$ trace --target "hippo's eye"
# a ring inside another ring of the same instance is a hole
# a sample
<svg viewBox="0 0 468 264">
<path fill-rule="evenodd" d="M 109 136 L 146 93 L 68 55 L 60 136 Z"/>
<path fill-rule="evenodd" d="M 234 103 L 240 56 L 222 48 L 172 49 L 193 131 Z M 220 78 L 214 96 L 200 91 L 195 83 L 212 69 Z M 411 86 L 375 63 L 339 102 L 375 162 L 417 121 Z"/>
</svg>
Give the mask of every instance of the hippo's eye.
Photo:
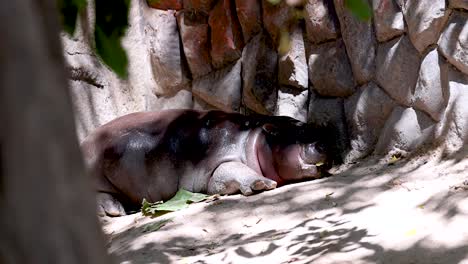
<svg viewBox="0 0 468 264">
<path fill-rule="evenodd" d="M 305 162 L 309 164 L 315 164 L 323 162 L 325 158 L 325 154 L 323 145 L 319 143 L 315 142 L 313 143 L 307 144 L 303 146 L 302 157 Z"/>
</svg>

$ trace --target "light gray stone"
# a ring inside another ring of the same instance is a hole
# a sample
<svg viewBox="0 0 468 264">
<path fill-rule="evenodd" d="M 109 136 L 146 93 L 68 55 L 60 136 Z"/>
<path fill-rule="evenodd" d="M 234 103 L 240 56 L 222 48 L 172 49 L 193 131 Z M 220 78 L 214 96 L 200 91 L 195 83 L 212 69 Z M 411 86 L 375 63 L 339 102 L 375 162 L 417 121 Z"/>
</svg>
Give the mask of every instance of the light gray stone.
<svg viewBox="0 0 468 264">
<path fill-rule="evenodd" d="M 449 0 L 449 6 L 452 8 L 458 8 L 468 10 L 468 0 Z"/>
<path fill-rule="evenodd" d="M 145 11 L 145 18 L 147 23 L 144 29 L 145 37 L 150 53 L 151 63 L 153 71 L 153 77 L 162 89 L 162 95 L 172 95 L 176 93 L 189 83 L 187 76 L 188 69 L 186 69 L 184 64 L 177 23 L 175 15 L 175 11 L 171 10 L 166 11 L 155 9 Z"/>
<path fill-rule="evenodd" d="M 293 88 L 284 86 L 280 86 L 278 93 L 278 99 L 276 108 L 274 114 L 276 116 L 288 116 L 296 119 L 303 122 L 307 122 L 308 96 L 308 90 L 300 90 Z"/>
<path fill-rule="evenodd" d="M 446 8 L 445 0 L 434 0 L 430 1 L 412 0 L 406 0 L 403 9 L 404 16 L 408 26 L 408 32 L 411 40 L 416 49 L 422 54 L 428 46 L 437 43 L 440 33 L 444 26 L 450 13 L 450 10 Z"/>
<path fill-rule="evenodd" d="M 410 106 L 412 100 L 413 92 L 418 76 L 420 61 L 419 55 L 417 51 L 410 42 L 407 36 L 403 36 L 397 39 L 379 45 L 377 55 L 377 71 L 376 78 L 379 85 L 394 99 L 406 106 Z"/>
<path fill-rule="evenodd" d="M 374 83 L 371 82 L 359 88 L 357 92 L 350 97 L 346 99 L 344 105 L 351 150 L 345 160 L 348 161 L 352 161 L 364 157 L 372 152 L 382 129 L 386 121 L 393 109 L 397 104 L 382 90 Z"/>
<path fill-rule="evenodd" d="M 309 71 L 309 78 L 311 81 L 314 90 L 319 94 L 325 96 L 332 96 L 345 97 L 351 95 L 355 90 L 354 85 L 355 85 L 351 68 L 345 49 L 343 42 L 341 39 L 334 42 L 330 42 L 318 45 L 311 45 L 308 50 L 309 55 L 308 59 Z"/>
<path fill-rule="evenodd" d="M 168 96 L 157 96 L 153 94 L 148 94 L 146 97 L 147 102 L 148 110 L 155 111 L 159 111 L 169 109 L 191 109 L 195 106 L 192 97 L 193 97 L 191 92 L 187 90 L 183 89 L 178 92 L 174 95 Z"/>
<path fill-rule="evenodd" d="M 340 34 L 340 30 L 338 20 L 334 9 L 332 0 L 308 0 L 304 8 L 305 12 L 305 23 L 306 27 L 307 39 L 311 42 L 316 44 L 330 40 L 336 39 Z"/>
<path fill-rule="evenodd" d="M 349 139 L 348 135 L 344 107 L 344 100 L 340 98 L 321 97 L 313 93 L 311 93 L 309 101 L 308 122 L 313 124 L 320 125 L 327 125 L 332 127 L 335 131 L 338 137 L 337 137 L 335 146 L 337 151 L 340 155 L 342 159 L 345 159 L 346 153 L 349 149 Z"/>
<path fill-rule="evenodd" d="M 378 41 L 383 42 L 403 34 L 405 29 L 403 14 L 400 9 L 397 5 L 393 0 L 372 0 L 372 4 L 374 19 L 374 24 Z"/>
<path fill-rule="evenodd" d="M 344 4 L 344 0 L 334 0 L 335 8 L 339 19 L 342 35 L 350 61 L 354 77 L 358 84 L 364 84 L 373 78 L 375 69 L 375 59 L 376 41 L 373 30 L 373 27 L 370 20 L 366 22 L 355 17 Z"/>
<path fill-rule="evenodd" d="M 450 63 L 466 74 L 468 74 L 468 14 L 456 11 L 454 11 L 447 25 L 438 42 L 439 50 Z"/>
<path fill-rule="evenodd" d="M 122 80 L 96 57 L 91 44 L 94 21 L 94 2 L 89 0 L 87 9 L 88 21 L 79 20 L 74 37 L 63 34 L 62 39 L 66 67 L 69 72 L 69 86 L 73 104 L 76 127 L 79 140 L 83 140 L 95 128 L 118 117 L 132 112 L 143 111 L 150 109 L 145 98 L 160 89 L 152 77 L 152 71 L 147 47 L 145 41 L 143 29 L 145 25 L 145 19 L 144 12 L 150 9 L 145 0 L 131 1 L 129 13 L 129 26 L 122 40 L 122 44 L 127 53 L 129 62 L 128 67 L 128 80 Z"/>
<path fill-rule="evenodd" d="M 433 118 L 434 120 L 439 121 L 445 109 L 447 96 L 447 74 L 448 66 L 443 58 L 438 53 L 436 49 L 434 49 L 426 55 L 422 61 L 417 82 L 415 87 L 414 100 L 413 104 L 416 109 L 423 111 Z"/>
<path fill-rule="evenodd" d="M 238 60 L 237 62 L 222 69 L 211 73 L 193 81 L 192 84 L 192 93 L 205 101 L 209 104 L 227 112 L 238 112 L 239 110 L 241 99 L 241 60 Z"/>
<path fill-rule="evenodd" d="M 279 71 L 278 75 L 279 83 L 285 85 L 293 86 L 300 89 L 308 89 L 308 67 L 307 63 L 303 36 L 301 27 L 297 26 L 293 30 L 290 35 L 290 42 L 291 46 L 287 53 L 281 56 L 278 62 L 279 66 Z"/>
<path fill-rule="evenodd" d="M 264 114 L 273 114 L 276 107 L 278 83 L 276 78 L 278 69 L 278 56 L 275 48 L 270 38 L 265 34 L 260 34 L 251 39 L 244 49 L 242 55 L 242 69 L 243 91 L 242 100 L 244 105 L 257 113 Z"/>
<path fill-rule="evenodd" d="M 435 126 L 433 121 L 427 116 L 421 112 L 416 111 L 412 108 L 405 108 L 397 105 L 393 110 L 390 116 L 386 122 L 375 148 L 375 153 L 379 155 L 386 154 L 393 151 L 401 151 L 410 152 L 416 149 L 424 143 L 432 139 L 433 133 Z"/>
<path fill-rule="evenodd" d="M 455 70 L 449 70 L 449 98 L 447 107 L 443 117 L 438 126 L 436 135 L 438 139 L 445 147 L 446 154 L 454 154 L 459 151 L 468 150 L 468 76 Z"/>
</svg>

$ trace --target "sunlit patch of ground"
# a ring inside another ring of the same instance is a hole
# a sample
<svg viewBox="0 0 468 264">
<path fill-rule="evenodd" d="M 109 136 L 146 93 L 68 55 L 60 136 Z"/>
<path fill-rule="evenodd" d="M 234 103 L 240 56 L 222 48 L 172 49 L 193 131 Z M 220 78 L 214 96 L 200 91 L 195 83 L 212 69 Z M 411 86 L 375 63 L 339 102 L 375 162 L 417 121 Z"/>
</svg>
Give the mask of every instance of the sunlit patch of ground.
<svg viewBox="0 0 468 264">
<path fill-rule="evenodd" d="M 195 204 L 188 209 L 153 219 L 138 214 L 104 220 L 104 229 L 109 238 L 109 251 L 122 263 L 354 263 L 459 263 L 468 264 L 468 181 L 468 157 L 450 159 L 440 162 L 436 153 L 415 158 L 408 162 L 403 159 L 390 166 L 386 160 L 380 161 L 372 159 L 337 169 L 338 174 L 329 178 L 286 186 L 274 190 L 248 197 L 237 195 L 222 198 L 215 202 Z M 160 221 L 170 220 L 157 231 L 153 231 Z"/>
</svg>

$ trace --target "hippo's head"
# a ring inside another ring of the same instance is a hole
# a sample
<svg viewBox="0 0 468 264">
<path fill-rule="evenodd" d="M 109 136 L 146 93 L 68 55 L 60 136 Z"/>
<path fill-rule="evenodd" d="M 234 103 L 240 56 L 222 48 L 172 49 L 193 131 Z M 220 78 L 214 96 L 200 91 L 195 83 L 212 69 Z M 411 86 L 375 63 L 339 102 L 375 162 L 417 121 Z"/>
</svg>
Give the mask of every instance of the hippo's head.
<svg viewBox="0 0 468 264">
<path fill-rule="evenodd" d="M 318 178 L 327 173 L 327 171 L 336 160 L 334 160 L 333 146 L 335 139 L 333 138 L 335 133 L 328 128 L 309 125 L 288 117 L 282 117 L 263 125 L 263 130 L 266 136 L 266 140 L 272 152 L 272 157 L 276 172 L 281 179 L 285 181 L 297 181 L 314 178 Z"/>
</svg>

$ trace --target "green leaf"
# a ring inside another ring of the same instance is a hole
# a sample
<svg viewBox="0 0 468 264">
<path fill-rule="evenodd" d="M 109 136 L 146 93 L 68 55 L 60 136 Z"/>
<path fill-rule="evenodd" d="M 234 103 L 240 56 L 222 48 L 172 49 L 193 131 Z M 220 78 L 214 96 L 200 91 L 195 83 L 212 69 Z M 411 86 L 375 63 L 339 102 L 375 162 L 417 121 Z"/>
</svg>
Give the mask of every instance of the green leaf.
<svg viewBox="0 0 468 264">
<path fill-rule="evenodd" d="M 279 4 L 281 1 L 282 0 L 268 0 L 269 3 L 275 5 Z"/>
<path fill-rule="evenodd" d="M 109 66 L 121 79 L 126 79 L 128 75 L 127 64 L 128 66 L 128 59 L 125 51 L 120 42 L 121 37 L 114 35 L 108 36 L 104 34 L 100 27 L 96 25 L 95 32 L 96 52 L 105 64 Z"/>
<path fill-rule="evenodd" d="M 143 199 L 142 204 L 142 208 L 141 210 L 143 215 L 148 216 L 156 217 L 169 212 L 177 211 L 182 209 L 187 208 L 190 203 L 200 202 L 206 199 L 211 196 L 199 193 L 194 193 L 181 189 L 180 189 L 173 198 L 163 203 L 161 201 L 153 203 L 149 203 L 146 199 Z"/>
<path fill-rule="evenodd" d="M 64 31 L 68 33 L 69 35 L 73 35 L 75 31 L 77 18 L 78 14 L 79 13 L 86 8 L 86 0 L 57 0 L 58 8 L 60 13 L 60 17 Z"/>
<path fill-rule="evenodd" d="M 123 37 L 128 26 L 128 22 L 129 0 L 95 0 L 96 22 L 94 36 L 95 36 L 96 52 L 106 65 L 107 65 L 120 77 L 124 79 L 127 78 L 128 72 L 127 68 L 128 60 L 126 53 L 121 44 L 121 38 Z"/>
<path fill-rule="evenodd" d="M 371 18 L 372 14 L 371 9 L 367 1 L 368 0 L 345 0 L 345 4 L 348 9 L 358 18 L 362 20 L 368 21 Z"/>
</svg>

